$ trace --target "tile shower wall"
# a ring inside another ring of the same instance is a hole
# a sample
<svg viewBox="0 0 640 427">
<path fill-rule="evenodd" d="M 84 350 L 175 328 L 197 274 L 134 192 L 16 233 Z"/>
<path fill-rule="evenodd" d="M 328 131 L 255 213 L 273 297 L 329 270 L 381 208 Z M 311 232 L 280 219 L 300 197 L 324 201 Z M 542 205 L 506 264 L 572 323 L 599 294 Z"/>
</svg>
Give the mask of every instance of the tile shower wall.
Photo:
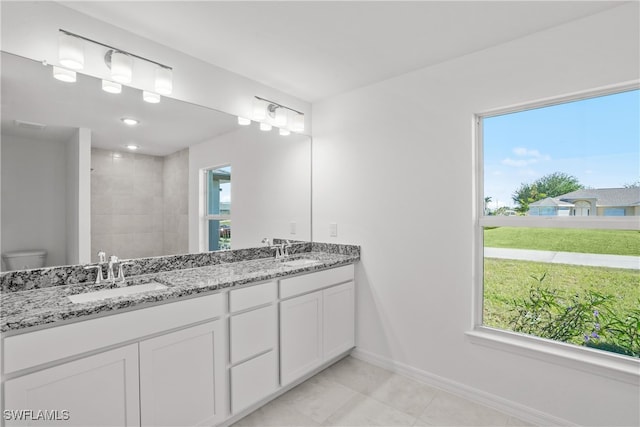
<svg viewBox="0 0 640 427">
<path fill-rule="evenodd" d="M 116 153 L 112 151 L 92 148 L 91 207 L 92 261 L 96 262 L 96 251 L 103 250 L 110 254 L 116 254 L 121 258 L 134 258 L 164 255 L 163 186 L 164 157 L 127 153 Z"/>
<path fill-rule="evenodd" d="M 188 252 L 188 182 L 189 150 L 185 149 L 165 157 L 164 162 L 163 184 L 164 194 L 164 226 L 163 230 L 164 248 L 165 254 L 183 254 Z"/>
</svg>

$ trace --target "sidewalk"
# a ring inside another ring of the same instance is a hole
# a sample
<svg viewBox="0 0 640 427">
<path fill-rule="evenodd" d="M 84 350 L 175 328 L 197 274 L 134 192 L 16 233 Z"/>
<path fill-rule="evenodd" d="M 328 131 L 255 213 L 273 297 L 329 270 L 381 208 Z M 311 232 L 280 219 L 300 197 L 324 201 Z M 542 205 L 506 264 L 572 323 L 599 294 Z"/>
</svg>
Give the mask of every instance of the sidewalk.
<svg viewBox="0 0 640 427">
<path fill-rule="evenodd" d="M 601 254 L 592 254 L 546 251 L 518 249 L 494 248 L 484 248 L 485 257 L 492 258 L 522 260 L 561 264 L 565 264 L 606 267 L 640 270 L 640 257 L 634 256 L 609 255 Z"/>
</svg>

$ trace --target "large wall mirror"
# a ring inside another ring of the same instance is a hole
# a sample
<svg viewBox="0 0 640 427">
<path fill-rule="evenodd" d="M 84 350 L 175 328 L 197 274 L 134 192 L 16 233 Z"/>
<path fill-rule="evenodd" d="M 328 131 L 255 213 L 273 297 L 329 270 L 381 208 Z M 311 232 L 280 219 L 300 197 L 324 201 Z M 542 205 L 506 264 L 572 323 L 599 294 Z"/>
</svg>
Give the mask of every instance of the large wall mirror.
<svg viewBox="0 0 640 427">
<path fill-rule="evenodd" d="M 61 82 L 52 78 L 52 68 L 39 62 L 2 52 L 1 73 L 1 206 L 0 251 L 46 250 L 46 266 L 67 265 L 96 261 L 96 254 L 100 249 L 125 259 L 259 246 L 264 237 L 311 241 L 311 141 L 307 135 L 280 136 L 277 131 L 261 132 L 257 125 L 239 126 L 235 117 L 222 112 L 165 97 L 157 104 L 143 102 L 142 91 L 124 86 L 118 95 L 101 90 L 101 80 L 78 73 L 76 83 Z M 136 119 L 138 124 L 131 126 L 123 122 L 124 117 Z M 3 260 L 2 271 L 9 270 Z M 134 152 L 128 145 L 138 146 Z"/>
</svg>

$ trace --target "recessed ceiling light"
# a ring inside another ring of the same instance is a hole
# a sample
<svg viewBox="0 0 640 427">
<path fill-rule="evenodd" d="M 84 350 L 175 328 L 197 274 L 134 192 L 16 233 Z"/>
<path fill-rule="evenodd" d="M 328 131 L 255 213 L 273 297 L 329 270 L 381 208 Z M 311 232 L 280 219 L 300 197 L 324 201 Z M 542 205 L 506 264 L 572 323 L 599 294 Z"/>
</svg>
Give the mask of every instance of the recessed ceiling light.
<svg viewBox="0 0 640 427">
<path fill-rule="evenodd" d="M 130 126 L 134 126 L 138 124 L 139 122 L 138 120 L 131 118 L 121 118 L 121 121 L 126 124 Z"/>
<path fill-rule="evenodd" d="M 140 148 L 139 145 L 133 144 L 127 144 L 126 147 L 127 149 L 132 150 L 136 150 Z"/>
</svg>

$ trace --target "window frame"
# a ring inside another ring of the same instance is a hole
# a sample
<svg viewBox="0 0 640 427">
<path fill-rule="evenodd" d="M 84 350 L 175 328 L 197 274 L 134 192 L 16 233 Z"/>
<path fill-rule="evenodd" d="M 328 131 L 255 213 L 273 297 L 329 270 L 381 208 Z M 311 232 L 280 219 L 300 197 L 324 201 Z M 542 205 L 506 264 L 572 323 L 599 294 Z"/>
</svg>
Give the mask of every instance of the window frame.
<svg viewBox="0 0 640 427">
<path fill-rule="evenodd" d="M 474 233 L 473 256 L 472 326 L 466 334 L 472 343 L 483 345 L 539 359 L 636 384 L 640 378 L 640 360 L 608 352 L 500 329 L 483 325 L 484 288 L 484 250 L 483 231 L 485 227 L 573 228 L 629 230 L 640 230 L 640 216 L 621 217 L 613 216 L 586 216 L 582 217 L 570 216 L 489 216 L 485 214 L 484 189 L 484 160 L 483 119 L 506 114 L 519 112 L 640 89 L 640 81 L 632 81 L 615 85 L 528 102 L 474 114 L 472 126 L 474 157 Z"/>
<path fill-rule="evenodd" d="M 231 168 L 233 166 L 230 163 L 222 165 L 208 167 L 200 169 L 201 188 L 200 219 L 200 233 L 199 237 L 200 243 L 200 252 L 210 252 L 209 231 L 209 220 L 217 220 L 219 221 L 226 220 L 232 221 L 231 214 L 219 214 L 213 215 L 208 213 L 209 199 L 209 184 L 208 175 L 209 171 L 227 167 Z M 231 193 L 233 193 L 233 186 L 231 186 Z M 233 200 L 233 195 L 231 199 Z"/>
</svg>

